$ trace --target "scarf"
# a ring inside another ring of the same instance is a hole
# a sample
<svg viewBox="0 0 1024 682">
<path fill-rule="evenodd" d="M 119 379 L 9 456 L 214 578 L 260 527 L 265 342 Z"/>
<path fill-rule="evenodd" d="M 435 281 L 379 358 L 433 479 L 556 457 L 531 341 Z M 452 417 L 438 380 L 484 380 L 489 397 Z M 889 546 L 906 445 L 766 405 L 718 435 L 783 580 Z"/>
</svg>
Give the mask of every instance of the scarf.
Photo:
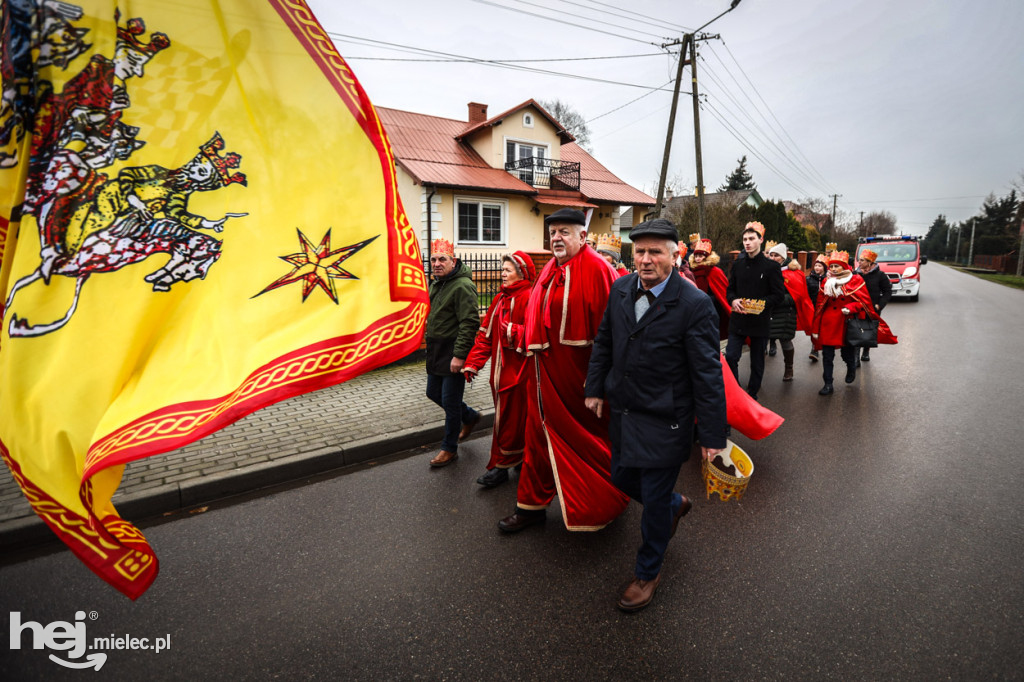
<svg viewBox="0 0 1024 682">
<path fill-rule="evenodd" d="M 849 270 L 845 270 L 843 274 L 839 275 L 830 275 L 824 285 L 824 291 L 825 295 L 833 298 L 837 298 L 845 294 L 843 286 L 851 280 L 853 273 Z"/>
</svg>

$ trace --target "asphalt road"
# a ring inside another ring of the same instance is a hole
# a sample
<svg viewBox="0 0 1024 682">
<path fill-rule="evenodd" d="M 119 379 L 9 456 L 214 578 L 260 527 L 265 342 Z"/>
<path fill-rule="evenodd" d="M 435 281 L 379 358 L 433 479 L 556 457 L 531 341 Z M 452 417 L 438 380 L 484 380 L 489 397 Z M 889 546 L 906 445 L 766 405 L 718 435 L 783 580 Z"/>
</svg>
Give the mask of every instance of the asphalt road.
<svg viewBox="0 0 1024 682">
<path fill-rule="evenodd" d="M 677 489 L 695 497 L 695 506 L 670 546 L 657 599 L 646 611 L 629 615 L 616 611 L 615 600 L 629 579 L 640 531 L 637 505 L 600 533 L 568 533 L 552 508 L 546 524 L 509 537 L 501 535 L 494 524 L 514 506 L 514 487 L 483 491 L 473 483 L 486 463 L 487 437 L 472 440 L 455 466 L 431 472 L 426 451 L 282 490 L 140 525 L 161 558 L 161 574 L 147 594 L 133 604 L 99 581 L 64 550 L 37 557 L 6 557 L 0 572 L 0 612 L 18 611 L 21 622 L 73 621 L 80 610 L 88 636 L 170 637 L 168 650 L 110 651 L 100 673 L 62 669 L 22 636 L 22 649 L 3 648 L 0 679 L 301 679 L 508 679 L 512 680 L 685 679 L 958 679 L 1024 679 L 1024 494 L 1022 484 L 1024 294 L 932 264 L 926 266 L 920 303 L 894 303 L 884 311 L 901 344 L 876 350 L 851 387 L 838 382 L 835 396 L 819 398 L 820 366 L 807 362 L 808 340 L 798 338 L 797 381 L 782 384 L 782 357 L 769 358 L 762 401 L 788 418 L 778 432 L 762 443 L 743 441 L 757 465 L 746 496 L 740 503 L 704 499 L 697 456 L 684 467 Z"/>
</svg>

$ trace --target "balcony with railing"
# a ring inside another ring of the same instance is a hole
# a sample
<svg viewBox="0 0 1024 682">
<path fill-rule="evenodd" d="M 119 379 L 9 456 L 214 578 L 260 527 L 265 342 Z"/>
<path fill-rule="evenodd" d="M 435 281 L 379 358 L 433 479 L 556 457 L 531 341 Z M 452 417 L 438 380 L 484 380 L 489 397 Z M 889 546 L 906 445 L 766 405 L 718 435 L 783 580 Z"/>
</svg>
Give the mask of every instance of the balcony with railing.
<svg viewBox="0 0 1024 682">
<path fill-rule="evenodd" d="M 528 157 L 506 163 L 505 170 L 531 186 L 559 190 L 567 190 L 580 191 L 580 163 L 555 160 L 541 157 Z"/>
</svg>

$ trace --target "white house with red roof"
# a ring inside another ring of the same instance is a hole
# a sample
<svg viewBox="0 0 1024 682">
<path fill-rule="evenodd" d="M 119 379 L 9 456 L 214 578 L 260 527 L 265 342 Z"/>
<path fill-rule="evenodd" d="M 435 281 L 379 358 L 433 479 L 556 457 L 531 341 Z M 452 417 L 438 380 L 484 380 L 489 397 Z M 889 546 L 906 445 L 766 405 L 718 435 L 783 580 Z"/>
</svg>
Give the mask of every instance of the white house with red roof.
<svg viewBox="0 0 1024 682">
<path fill-rule="evenodd" d="M 576 143 L 572 135 L 532 98 L 494 117 L 487 117 L 487 104 L 469 103 L 467 122 L 380 107 L 376 108 L 391 142 L 396 162 L 399 193 L 411 225 L 417 229 L 425 253 L 431 240 L 441 236 L 454 242 L 457 251 L 507 253 L 515 250 L 542 251 L 549 249 L 543 218 L 563 207 L 579 208 L 590 215 L 589 233 L 620 233 L 620 208 L 636 206 L 631 215 L 642 216 L 656 200 L 620 180 Z"/>
</svg>

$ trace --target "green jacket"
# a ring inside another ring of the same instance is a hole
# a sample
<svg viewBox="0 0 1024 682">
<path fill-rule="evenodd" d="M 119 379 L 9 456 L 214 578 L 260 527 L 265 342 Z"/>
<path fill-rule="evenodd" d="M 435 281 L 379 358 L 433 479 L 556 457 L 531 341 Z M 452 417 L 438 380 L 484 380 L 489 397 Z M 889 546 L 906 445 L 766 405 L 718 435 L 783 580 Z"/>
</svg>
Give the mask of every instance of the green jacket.
<svg viewBox="0 0 1024 682">
<path fill-rule="evenodd" d="M 480 326 L 477 290 L 472 278 L 470 267 L 457 259 L 454 270 L 446 277 L 432 280 L 429 287 L 430 309 L 426 324 L 425 336 L 427 340 L 454 340 L 454 357 L 465 359 L 469 354 Z"/>
</svg>

